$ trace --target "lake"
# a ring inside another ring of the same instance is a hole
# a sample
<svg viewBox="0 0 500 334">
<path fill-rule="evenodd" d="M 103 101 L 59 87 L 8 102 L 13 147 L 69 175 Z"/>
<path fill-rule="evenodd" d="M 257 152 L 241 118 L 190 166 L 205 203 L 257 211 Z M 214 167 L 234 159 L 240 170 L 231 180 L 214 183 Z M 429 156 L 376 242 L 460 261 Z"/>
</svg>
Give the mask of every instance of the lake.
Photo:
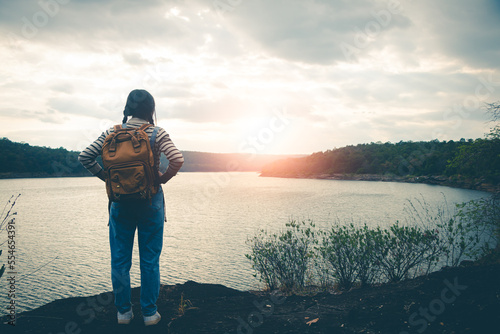
<svg viewBox="0 0 500 334">
<path fill-rule="evenodd" d="M 397 220 L 404 221 L 407 201 L 422 197 L 432 205 L 446 201 L 450 204 L 490 196 L 483 192 L 420 184 L 385 182 L 271 178 L 259 177 L 257 173 L 180 173 L 164 186 L 168 221 L 165 225 L 163 250 L 160 262 L 162 284 L 174 284 L 192 280 L 202 283 L 216 283 L 242 290 L 261 288 L 245 255 L 249 250 L 246 240 L 264 228 L 270 231 L 278 231 L 291 219 L 312 219 L 318 228 L 326 228 L 338 219 L 383 226 L 392 224 Z M 95 177 L 81 178 L 12 179 L 0 181 L 0 198 L 3 206 L 12 195 L 22 193 L 15 207 L 18 214 L 16 220 L 17 312 L 32 309 L 57 299 L 73 296 L 87 296 L 111 290 L 107 200 L 104 184 Z M 140 286 L 138 251 L 136 244 L 131 273 L 132 286 Z M 0 281 L 0 305 L 5 305 L 7 280 L 4 276 Z M 0 263 L 6 263 L 6 244 L 3 244 L 4 253 L 0 259 Z M 3 307 L 0 314 L 7 313 Z"/>
</svg>

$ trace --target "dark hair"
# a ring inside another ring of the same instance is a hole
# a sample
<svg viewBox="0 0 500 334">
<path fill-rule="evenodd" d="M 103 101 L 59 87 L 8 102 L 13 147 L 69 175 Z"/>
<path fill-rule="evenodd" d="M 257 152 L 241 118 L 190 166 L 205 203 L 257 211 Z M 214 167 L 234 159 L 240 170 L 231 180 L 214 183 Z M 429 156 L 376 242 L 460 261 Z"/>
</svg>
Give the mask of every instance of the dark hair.
<svg viewBox="0 0 500 334">
<path fill-rule="evenodd" d="M 124 117 L 122 122 L 126 124 L 128 116 L 137 117 L 146 120 L 150 123 L 154 125 L 153 114 L 156 119 L 155 106 L 155 102 L 153 97 L 150 93 L 145 90 L 141 89 L 135 89 L 129 93 L 124 111 L 123 110 Z"/>
</svg>

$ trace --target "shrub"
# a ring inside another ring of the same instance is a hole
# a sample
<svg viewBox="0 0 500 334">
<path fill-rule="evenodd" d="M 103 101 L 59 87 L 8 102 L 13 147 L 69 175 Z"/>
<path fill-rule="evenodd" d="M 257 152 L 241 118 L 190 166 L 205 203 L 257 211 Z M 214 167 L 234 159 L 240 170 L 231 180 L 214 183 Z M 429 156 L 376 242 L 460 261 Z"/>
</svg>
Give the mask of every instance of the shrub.
<svg viewBox="0 0 500 334">
<path fill-rule="evenodd" d="M 357 242 L 351 233 L 354 225 L 346 226 L 337 226 L 332 227 L 330 231 L 326 232 L 319 248 L 320 253 L 323 258 L 333 269 L 332 274 L 338 285 L 339 289 L 346 290 L 350 289 L 356 280 L 357 278 L 357 268 L 356 264 Z"/>
<path fill-rule="evenodd" d="M 250 246 L 251 250 L 250 254 L 246 254 L 247 258 L 252 261 L 252 266 L 256 272 L 255 276 L 259 276 L 260 281 L 264 282 L 271 291 L 278 288 L 288 291 L 296 291 L 304 288 L 306 275 L 311 260 L 314 255 L 313 252 L 312 244 L 316 242 L 315 238 L 314 225 L 312 222 L 298 222 L 293 220 L 286 224 L 286 228 L 278 233 L 270 234 L 265 230 L 261 230 L 260 234 L 247 241 Z"/>
<path fill-rule="evenodd" d="M 422 199 L 416 199 L 415 202 L 409 201 L 406 210 L 411 225 L 416 225 L 428 229 L 434 229 L 439 236 L 439 255 L 441 259 L 440 263 L 449 266 L 458 266 L 462 260 L 467 259 L 477 260 L 486 254 L 494 245 L 498 243 L 498 232 L 500 216 L 500 209 L 498 201 L 495 196 L 490 198 L 483 198 L 462 203 L 450 207 L 444 197 L 443 204 L 439 204 L 434 208 Z"/>
<path fill-rule="evenodd" d="M 439 249 L 436 231 L 424 230 L 417 227 L 400 226 L 398 222 L 387 229 L 369 229 L 366 224 L 362 227 L 356 227 L 352 224 L 342 225 L 337 224 L 329 231 L 323 234 L 323 238 L 318 249 L 321 256 L 332 268 L 332 274 L 340 290 L 348 290 L 358 282 L 363 286 L 382 280 L 381 275 L 390 281 L 399 281 L 426 267 L 425 273 L 429 272 L 430 264 L 438 261 Z"/>
<path fill-rule="evenodd" d="M 388 229 L 382 229 L 378 228 L 370 232 L 374 241 L 372 257 L 374 262 L 380 269 L 382 274 L 391 282 L 396 282 L 409 277 L 412 272 L 416 275 L 419 269 L 426 267 L 427 274 L 431 265 L 439 260 L 439 239 L 435 230 L 423 230 L 416 226 L 400 226 L 397 222 Z"/>
<path fill-rule="evenodd" d="M 358 243 L 360 250 L 358 260 L 358 279 L 362 287 L 363 286 L 368 285 L 372 283 L 377 280 L 380 272 L 380 268 L 376 264 L 373 258 L 373 252 L 375 251 L 376 241 L 373 231 L 369 229 L 366 223 L 362 228 L 357 230 L 356 234 L 357 234 Z"/>
<path fill-rule="evenodd" d="M 371 259 L 371 254 L 373 247 L 373 241 L 366 225 L 362 228 L 356 228 L 353 224 L 341 225 L 338 223 L 328 231 L 322 233 L 323 238 L 318 249 L 319 253 L 324 261 L 328 263 L 333 270 L 331 272 L 340 290 L 348 290 L 359 280 L 362 285 L 371 283 L 376 270 Z"/>
<path fill-rule="evenodd" d="M 500 198 L 497 194 L 488 198 L 482 198 L 455 205 L 457 209 L 455 216 L 463 226 L 466 233 L 466 237 L 460 238 L 459 246 L 469 243 L 469 247 L 466 247 L 463 252 L 465 256 L 475 259 L 483 257 L 499 244 L 500 238 Z"/>
</svg>

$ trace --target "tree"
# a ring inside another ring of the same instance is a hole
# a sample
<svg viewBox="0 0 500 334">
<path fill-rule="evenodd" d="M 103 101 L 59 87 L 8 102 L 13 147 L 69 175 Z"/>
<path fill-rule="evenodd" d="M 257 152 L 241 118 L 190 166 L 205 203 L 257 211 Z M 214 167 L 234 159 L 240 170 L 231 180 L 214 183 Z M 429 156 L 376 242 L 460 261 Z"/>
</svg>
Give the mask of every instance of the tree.
<svg viewBox="0 0 500 334">
<path fill-rule="evenodd" d="M 447 167 L 448 171 L 467 177 L 474 178 L 483 178 L 495 184 L 500 183 L 500 125 L 498 121 L 500 120 L 500 103 L 491 103 L 486 105 L 486 109 L 490 116 L 490 121 L 495 124 L 484 138 L 477 139 L 472 142 L 463 143 L 458 147 L 458 151 L 454 157 L 450 160 Z"/>
<path fill-rule="evenodd" d="M 487 134 L 487 137 L 495 139 L 499 139 L 500 137 L 500 102 L 495 102 L 497 103 L 488 103 L 486 108 L 488 113 L 489 113 L 490 118 L 490 122 L 494 124 L 492 128 L 491 127 L 490 132 L 491 133 Z"/>
</svg>

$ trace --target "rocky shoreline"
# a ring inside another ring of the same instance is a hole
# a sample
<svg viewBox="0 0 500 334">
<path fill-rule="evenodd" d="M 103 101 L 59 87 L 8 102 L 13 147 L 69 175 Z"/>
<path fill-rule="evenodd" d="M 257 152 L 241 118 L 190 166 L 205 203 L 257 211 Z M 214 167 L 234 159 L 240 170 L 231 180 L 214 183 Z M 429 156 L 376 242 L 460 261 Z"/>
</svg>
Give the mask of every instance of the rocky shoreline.
<svg viewBox="0 0 500 334">
<path fill-rule="evenodd" d="M 496 193 L 500 192 L 500 184 L 494 184 L 486 182 L 483 180 L 459 179 L 454 179 L 450 177 L 442 176 L 399 176 L 391 174 L 308 174 L 286 175 L 281 175 L 269 173 L 261 173 L 260 176 L 265 177 L 299 178 L 314 179 L 341 180 L 368 181 L 393 182 L 418 183 L 433 185 L 447 186 L 456 188 L 467 189 Z"/>
<path fill-rule="evenodd" d="M 131 324 L 126 326 L 116 324 L 116 313 L 111 292 L 87 297 L 79 297 L 57 300 L 34 310 L 17 314 L 15 326 L 7 324 L 9 318 L 3 317 L 0 329 L 1 333 L 66 333 L 70 334 L 129 333 L 160 333 L 167 334 L 212 333 L 330 333 L 397 333 L 401 334 L 416 333 L 494 333 L 499 329 L 498 318 L 500 314 L 500 264 L 497 257 L 495 263 L 485 264 L 473 263 L 466 267 L 446 268 L 426 276 L 395 283 L 389 283 L 371 287 L 354 289 L 344 293 L 328 292 L 306 295 L 286 295 L 279 293 L 239 291 L 220 285 L 195 283 L 191 281 L 175 285 L 162 285 L 157 307 L 163 318 L 157 326 L 144 327 L 139 304 L 139 288 L 133 288 L 132 298 L 135 318 Z"/>
</svg>

